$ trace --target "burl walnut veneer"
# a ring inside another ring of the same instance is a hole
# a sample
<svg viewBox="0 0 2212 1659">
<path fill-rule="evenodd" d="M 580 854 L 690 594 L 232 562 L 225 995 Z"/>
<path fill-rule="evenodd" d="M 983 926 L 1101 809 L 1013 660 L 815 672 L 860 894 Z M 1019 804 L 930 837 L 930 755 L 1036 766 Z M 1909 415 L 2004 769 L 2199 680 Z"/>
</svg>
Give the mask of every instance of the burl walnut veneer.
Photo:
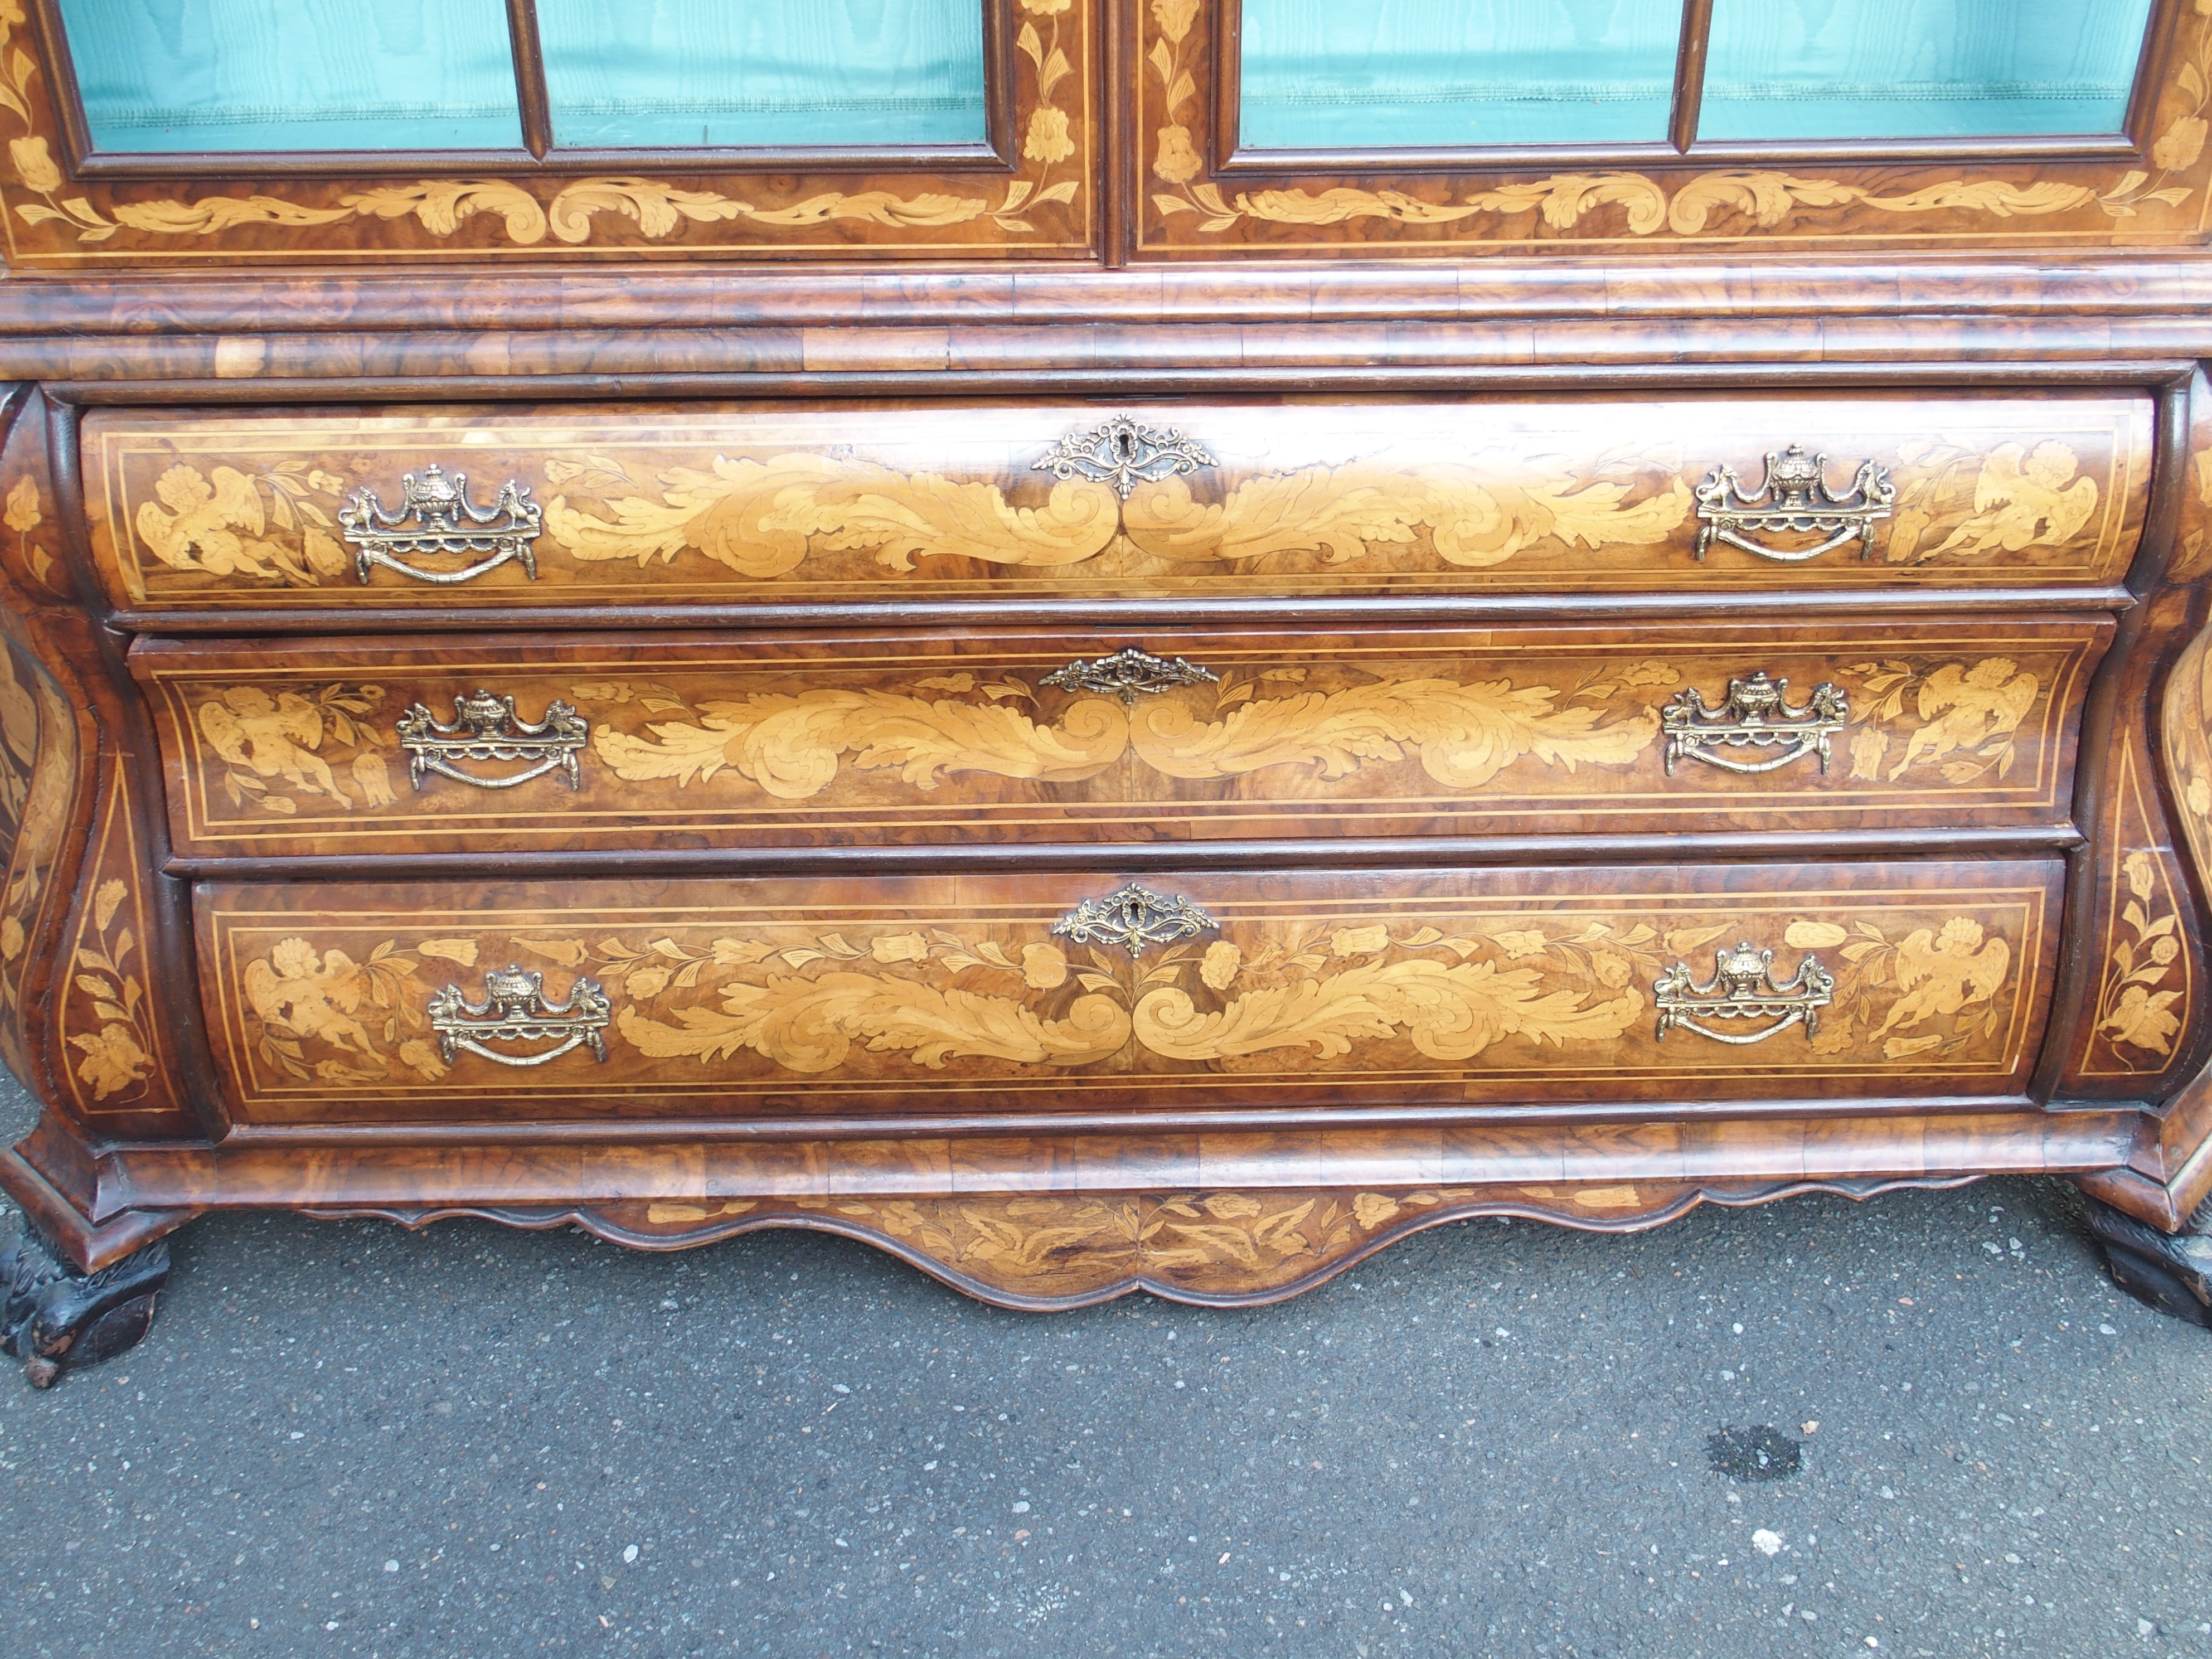
<svg viewBox="0 0 2212 1659">
<path fill-rule="evenodd" d="M 2212 1323 L 2212 897 L 2211 13 L 2160 3 L 2124 135 L 2078 140 L 1699 146 L 1686 78 L 1669 143 L 1580 152 L 1240 150 L 1232 0 L 988 0 L 989 143 L 933 155 L 562 153 L 525 73 L 526 152 L 468 156 L 110 155 L 88 137 L 52 6 L 0 9 L 0 216 L 10 276 L 0 284 L 0 1054 L 44 1106 L 0 1176 L 37 1231 L 0 1254 L 0 1339 L 44 1383 L 144 1334 L 175 1227 L 225 1207 L 426 1221 L 464 1212 L 667 1249 L 767 1226 L 837 1231 L 1005 1306 L 1061 1309 L 1135 1290 L 1221 1304 L 1289 1296 L 1416 1228 L 1492 1213 L 1624 1231 L 1719 1204 L 2051 1172 L 2080 1183 L 2120 1281 L 2168 1310 Z"/>
</svg>

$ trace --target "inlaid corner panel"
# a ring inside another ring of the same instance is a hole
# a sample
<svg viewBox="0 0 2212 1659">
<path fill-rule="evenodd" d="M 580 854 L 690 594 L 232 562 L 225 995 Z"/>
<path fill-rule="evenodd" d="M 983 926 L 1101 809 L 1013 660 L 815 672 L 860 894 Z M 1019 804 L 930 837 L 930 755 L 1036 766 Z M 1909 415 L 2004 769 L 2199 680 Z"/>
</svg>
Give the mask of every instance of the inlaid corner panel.
<svg viewBox="0 0 2212 1659">
<path fill-rule="evenodd" d="M 58 685 L 13 643 L 0 645 L 0 849 L 5 884 L 0 886 L 0 1054 L 19 1079 L 35 1086 L 36 1078 L 25 1033 L 40 1012 L 36 1000 L 27 997 L 36 941 L 57 902 L 65 904 L 69 895 L 53 881 L 78 791 L 82 748 L 77 722 Z"/>
<path fill-rule="evenodd" d="M 2139 537 L 2148 489 L 2151 403 L 2140 395 L 2053 392 L 2028 398 L 1976 394 L 1352 400 L 1179 405 L 1172 411 L 1069 404 L 423 410 L 237 416 L 211 411 L 94 411 L 83 423 L 94 555 L 118 605 L 130 611 L 655 605 L 753 605 L 902 599 L 1734 591 L 2090 585 L 2118 580 Z"/>
<path fill-rule="evenodd" d="M 2114 862 L 2100 874 L 2098 938 L 2104 943 L 2092 1006 L 2080 1038 L 2081 1058 L 2066 1073 L 2069 1093 L 2116 1093 L 2129 1089 L 2156 1097 L 2171 1080 L 2165 1075 L 2187 1054 L 2203 996 L 2201 953 L 2187 879 L 2135 743 L 2123 745 L 2112 768 L 2108 841 Z"/>
<path fill-rule="evenodd" d="M 542 164 L 524 147 L 441 156 L 434 148 L 316 168 L 313 157 L 198 153 L 188 167 L 135 165 L 127 151 L 82 167 L 65 137 L 54 66 L 18 3 L 0 9 L 0 214 L 7 264 L 16 270 L 181 269 L 369 261 L 533 263 L 714 258 L 869 259 L 1091 257 L 1098 246 L 1102 120 L 1096 47 L 1098 0 L 984 0 L 988 141 L 936 148 L 906 164 L 894 147 L 842 161 L 831 150 L 709 150 L 686 162 L 682 147 L 577 153 Z"/>
<path fill-rule="evenodd" d="M 1290 637 L 1212 630 L 1122 636 L 791 637 L 292 641 L 281 653 L 237 641 L 142 641 L 131 659 L 156 711 L 176 850 L 193 858 L 668 846 L 803 846 L 1776 829 L 1870 829 L 2066 820 L 2080 697 L 2111 634 L 2106 620 L 1984 619 L 1961 623 L 1596 629 L 1404 629 Z"/>
<path fill-rule="evenodd" d="M 562 884 L 203 884 L 196 901 L 204 987 L 221 1074 L 241 1117 L 264 1123 L 658 1117 L 781 1119 L 1402 1103 L 2016 1095 L 2042 1026 L 2063 866 L 2051 860 L 1876 866 L 1168 875 L 872 878 Z"/>
<path fill-rule="evenodd" d="M 2136 866 L 2136 890 L 2128 894 L 2127 932 L 2118 937 L 2132 951 L 2124 963 L 2115 950 L 2106 976 L 2119 1000 L 2113 1008 L 2117 1036 L 2126 1041 L 2121 1052 L 2131 1057 L 2147 1043 L 2162 1055 L 2184 1036 L 2189 1012 L 2189 952 L 2159 944 L 2171 933 L 2185 941 L 2197 929 L 2186 889 L 2177 878 L 2147 781 L 2132 770 L 2120 780 L 2124 809 L 2148 822 L 2136 831 L 2136 849 L 2151 856 Z M 2175 817 L 2200 893 L 2212 879 L 2212 628 L 2198 633 L 2176 660 L 2166 678 L 2160 726 Z M 2167 968 L 2169 973 L 2154 978 L 2152 967 Z"/>
<path fill-rule="evenodd" d="M 1137 257 L 1193 260 L 1239 255 L 1443 258 L 1550 250 L 1674 255 L 1698 247 L 1880 250 L 2194 243 L 2208 225 L 2208 118 L 2212 118 L 2212 10 L 2187 0 L 2162 4 L 2147 58 L 2154 76 L 2131 142 L 2112 142 L 2099 155 L 2025 139 L 1990 146 L 1869 141 L 1856 156 L 1853 142 L 1693 143 L 1684 152 L 1669 143 L 1664 102 L 1644 143 L 1554 143 L 1562 160 L 1547 166 L 1541 143 L 1473 151 L 1409 149 L 1402 135 L 1342 149 L 1246 148 L 1238 118 L 1237 0 L 1149 0 L 1129 9 L 1135 86 L 1127 88 L 1138 152 Z M 1589 44 L 1624 9 L 1600 8 L 1576 17 L 1574 52 L 1595 63 Z M 1410 40 L 1391 69 L 1449 49 L 1443 41 Z M 1528 52 L 1486 67 L 1507 77 L 1543 54 Z M 1349 103 L 1389 103 L 1384 90 L 1344 88 Z M 1293 96 L 1309 106 L 1328 104 L 1330 94 L 1307 87 Z M 1770 33 L 1794 36 L 1801 18 L 1790 12 Z M 1815 57 L 1832 52 L 1834 29 L 1825 33 Z M 1326 69 L 1311 62 L 1304 78 L 1318 83 Z M 1972 31 L 1930 21 L 1929 33 Z M 2112 27 L 2082 16 L 2083 30 Z"/>
<path fill-rule="evenodd" d="M 2069 1039 L 2071 1054 L 2058 1085 L 2065 1099 L 2165 1099 L 2197 1067 L 2206 1007 L 2204 941 L 2187 868 L 2191 780 L 2206 773 L 2185 730 L 2161 730 L 2160 695 L 2177 713 L 2201 700 L 2201 658 L 2186 654 L 2199 598 L 2187 586 L 2168 583 L 2143 599 L 2142 628 L 2124 665 L 2116 665 L 2114 728 L 2104 768 L 2097 825 L 2087 827 L 2097 847 L 2090 918 L 2081 943 L 2094 972 Z M 2170 764 L 2171 794 L 2160 788 L 2161 760 Z M 2179 649 L 2181 659 L 2171 672 L 2161 672 Z"/>
<path fill-rule="evenodd" d="M 0 447 L 0 577 L 12 587 L 15 605 L 23 610 L 73 600 L 72 585 L 62 554 L 62 503 L 53 481 L 48 444 L 50 407 L 41 392 L 27 390 Z"/>
<path fill-rule="evenodd" d="M 163 1018 L 168 998 L 191 988 L 166 983 L 156 963 L 149 860 L 132 796 L 135 770 L 116 766 L 105 777 L 94 816 L 91 844 L 80 872 L 64 974 L 53 983 L 46 1010 L 65 1085 L 79 1117 L 120 1137 L 173 1135 L 198 1127 L 182 1097 L 175 1033 Z M 0 921 L 0 951 L 6 946 L 5 921 Z"/>
</svg>

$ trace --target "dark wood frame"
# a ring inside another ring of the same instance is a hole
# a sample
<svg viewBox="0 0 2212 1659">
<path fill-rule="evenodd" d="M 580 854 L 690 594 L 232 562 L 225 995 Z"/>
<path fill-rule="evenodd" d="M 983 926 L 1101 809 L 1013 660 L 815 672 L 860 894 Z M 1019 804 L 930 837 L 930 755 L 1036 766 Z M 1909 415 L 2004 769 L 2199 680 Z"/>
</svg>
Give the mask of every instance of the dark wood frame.
<svg viewBox="0 0 2212 1659">
<path fill-rule="evenodd" d="M 1513 145 L 1343 149 L 1250 149 L 1240 139 L 1241 0 L 1218 0 L 1214 17 L 1212 143 L 1214 177 L 1254 181 L 1296 174 L 1465 172 L 1524 167 L 1549 172 L 1574 167 L 1650 167 L 1680 163 L 1764 165 L 1797 161 L 1908 163 L 1934 161 L 1985 162 L 2140 160 L 2149 148 L 2148 128 L 2169 40 L 2184 0 L 2153 0 L 2122 133 L 2117 136 L 2028 137 L 2012 138 L 1698 142 L 1696 138 L 1714 0 L 1684 0 L 1668 139 L 1662 141 L 1590 145 Z"/>
<path fill-rule="evenodd" d="M 982 8 L 987 138 L 977 144 L 868 147 L 810 146 L 582 148 L 556 145 L 534 0 L 505 0 L 524 143 L 522 148 L 447 151 L 100 152 L 92 142 L 57 0 L 27 0 L 52 82 L 67 169 L 73 179 L 123 181 L 205 178 L 212 170 L 254 176 L 302 178 L 462 176 L 492 169 L 520 176 L 576 174 L 617 169 L 633 173 L 828 173 L 921 170 L 1005 175 L 1016 169 L 1018 142 L 1010 0 L 977 0 Z"/>
</svg>

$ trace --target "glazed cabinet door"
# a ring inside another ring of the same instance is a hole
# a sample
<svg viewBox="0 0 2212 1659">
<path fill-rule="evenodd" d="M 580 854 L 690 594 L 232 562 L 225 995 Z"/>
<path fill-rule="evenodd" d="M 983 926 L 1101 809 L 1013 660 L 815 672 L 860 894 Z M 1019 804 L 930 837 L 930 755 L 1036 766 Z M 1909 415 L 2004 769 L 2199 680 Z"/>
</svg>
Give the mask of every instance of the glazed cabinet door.
<svg viewBox="0 0 2212 1659">
<path fill-rule="evenodd" d="M 580 0 L 36 0 L 29 11 L 0 8 L 0 122 L 9 127 L 5 197 L 10 265 L 49 268 L 124 261 L 181 265 L 351 256 L 562 256 L 1074 257 L 1095 251 L 1095 0 L 675 0 L 649 7 Z"/>
<path fill-rule="evenodd" d="M 2160 0 L 1401 0 L 1387 6 L 1322 0 L 1151 0 L 1138 20 L 1139 252 L 1174 258 L 1256 248 L 1305 258 L 1345 248 L 1423 256 L 1598 242 L 1614 249 L 1844 238 L 1858 246 L 2172 239 L 2196 234 L 2204 210 L 2208 18 L 2203 7 Z"/>
</svg>

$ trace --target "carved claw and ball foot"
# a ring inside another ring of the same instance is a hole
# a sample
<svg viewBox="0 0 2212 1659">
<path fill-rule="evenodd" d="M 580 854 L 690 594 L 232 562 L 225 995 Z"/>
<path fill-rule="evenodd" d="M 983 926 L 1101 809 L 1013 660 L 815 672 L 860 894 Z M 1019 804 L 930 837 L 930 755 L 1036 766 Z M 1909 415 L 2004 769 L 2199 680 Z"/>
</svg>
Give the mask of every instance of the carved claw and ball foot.
<svg viewBox="0 0 2212 1659">
<path fill-rule="evenodd" d="M 160 1240 L 97 1272 L 81 1275 L 58 1259 L 36 1235 L 26 1230 L 0 1247 L 0 1351 L 22 1359 L 27 1378 L 35 1388 L 50 1388 L 63 1371 L 97 1364 L 134 1346 L 150 1329 L 158 1293 L 165 1284 L 171 1266 L 167 1242 Z"/>
<path fill-rule="evenodd" d="M 2159 1310 L 2212 1329 L 2212 1200 L 2197 1208 L 2185 1231 L 2170 1236 L 2099 1200 L 2088 1200 L 2088 1222 L 2116 1283 L 2132 1296 Z"/>
</svg>

